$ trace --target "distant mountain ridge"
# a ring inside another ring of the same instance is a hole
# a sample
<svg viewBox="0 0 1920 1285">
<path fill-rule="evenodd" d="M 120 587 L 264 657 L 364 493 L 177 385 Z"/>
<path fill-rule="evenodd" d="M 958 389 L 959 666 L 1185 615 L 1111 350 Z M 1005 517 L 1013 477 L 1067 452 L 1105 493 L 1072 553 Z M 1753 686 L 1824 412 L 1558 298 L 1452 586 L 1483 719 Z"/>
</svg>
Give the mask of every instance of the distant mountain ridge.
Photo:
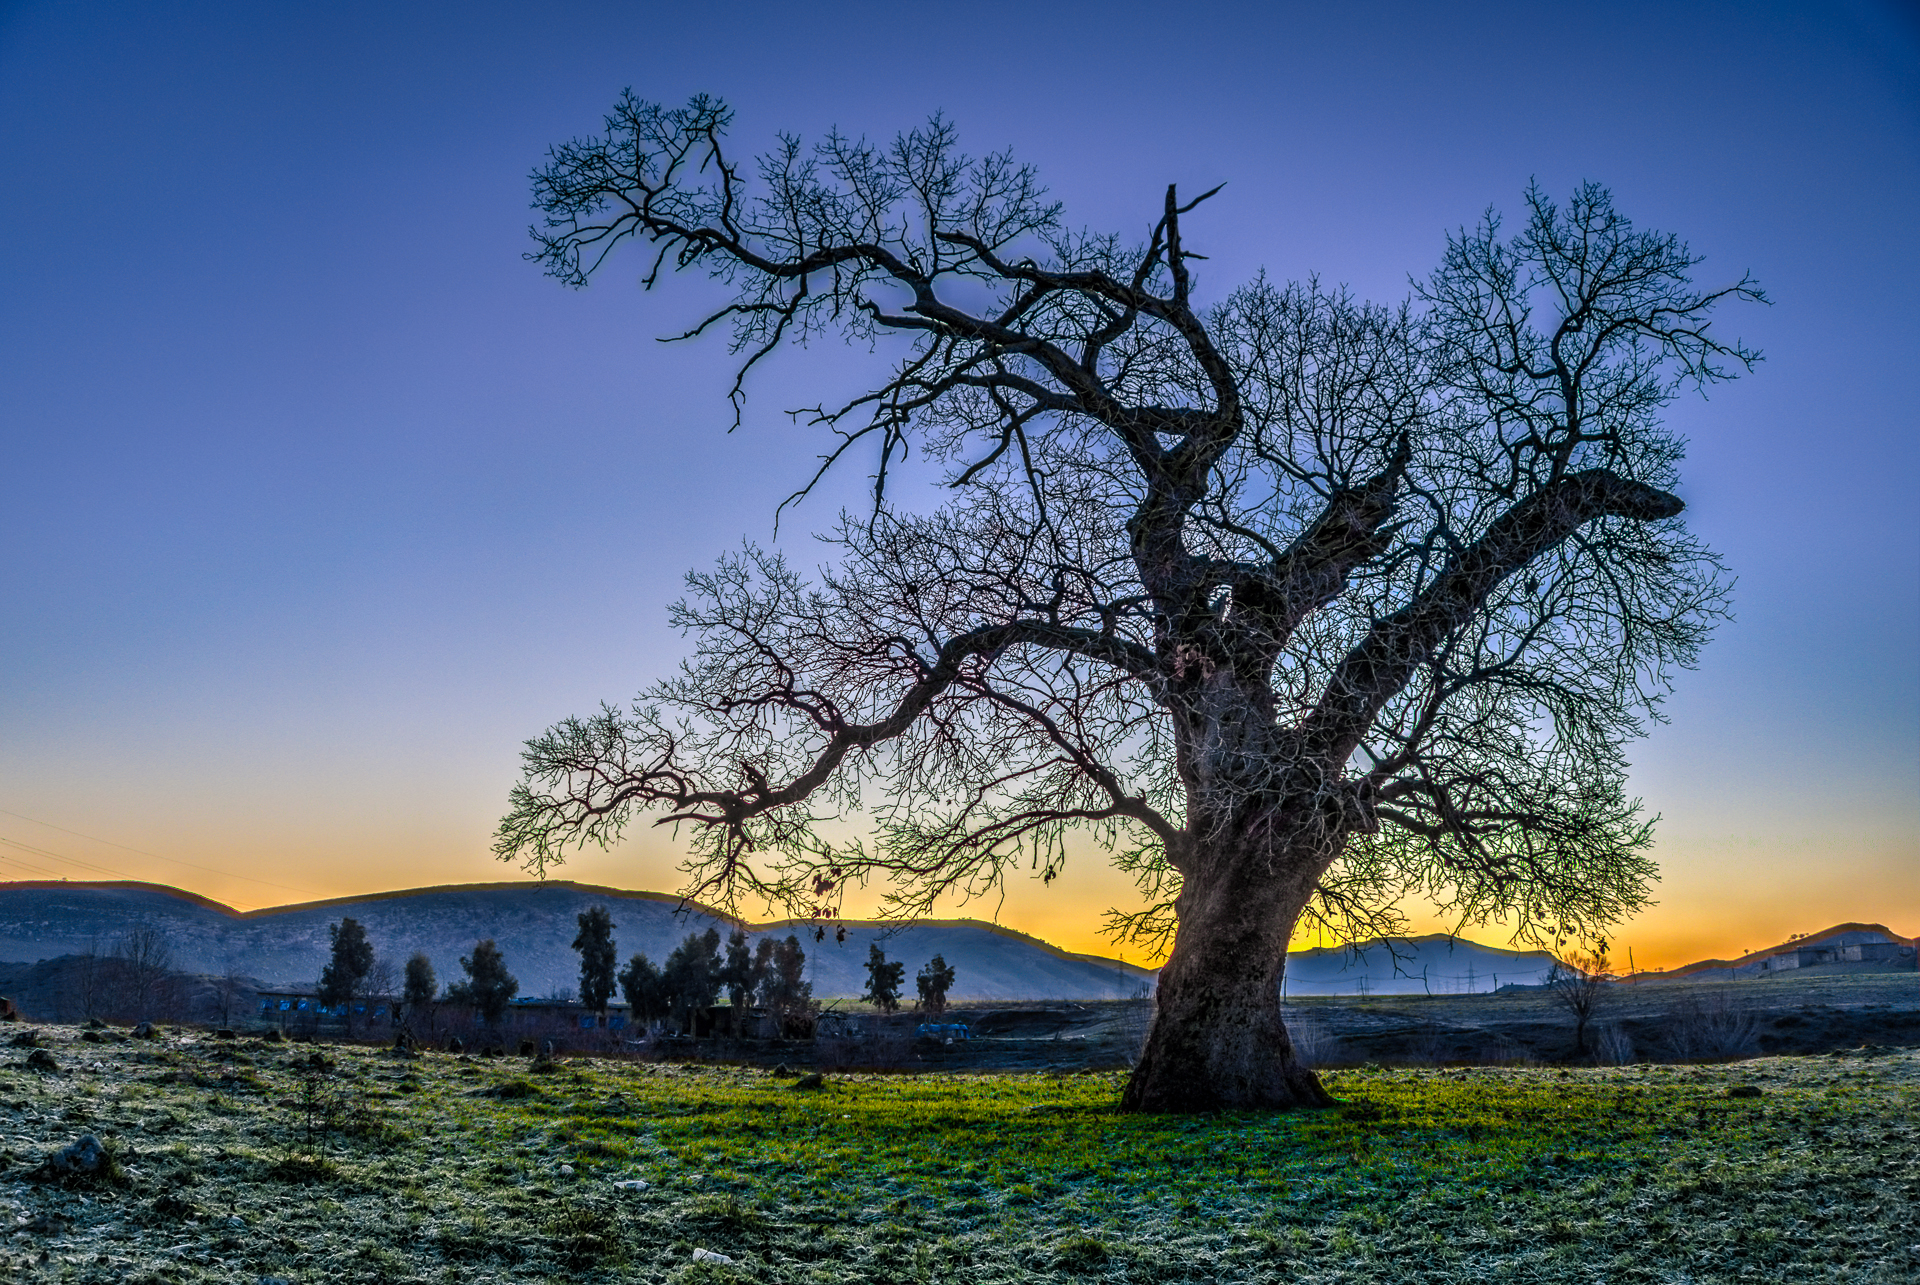
<svg viewBox="0 0 1920 1285">
<path fill-rule="evenodd" d="M 1409 938 L 1377 939 L 1362 943 L 1290 952 L 1284 981 L 1286 994 L 1297 997 L 1484 993 L 1512 984 L 1539 985 L 1555 961 L 1545 950 L 1521 951 L 1488 946 L 1445 933 Z"/>
<path fill-rule="evenodd" d="M 1002 926 L 964 919 L 893 923 L 844 921 L 815 943 L 811 922 L 750 923 L 662 894 L 552 880 L 440 886 L 348 897 L 242 912 L 197 894 L 143 882 L 20 882 L 0 884 L 0 960 L 34 961 L 110 948 L 131 927 L 148 924 L 164 931 L 179 970 L 219 975 L 231 971 L 289 987 L 312 986 L 329 954 L 328 926 L 349 915 L 361 922 L 378 952 L 398 965 L 416 950 L 426 952 L 443 984 L 461 977 L 458 962 L 480 938 L 493 937 L 527 997 L 576 986 L 579 957 L 570 949 L 580 912 L 599 903 L 611 909 L 620 960 L 640 951 L 659 963 L 687 934 L 744 927 L 752 937 L 798 935 L 807 950 L 809 979 L 820 998 L 857 996 L 865 987 L 868 944 L 878 941 L 890 959 L 905 963 L 908 993 L 917 969 L 938 953 L 957 971 L 951 998 L 1097 1000 L 1129 997 L 1153 986 L 1154 972 L 1094 955 L 1076 954 Z"/>
<path fill-rule="evenodd" d="M 1896 933 L 1883 924 L 1850 921 L 1810 934 L 1794 937 L 1774 945 L 1746 953 L 1731 959 L 1707 959 L 1665 970 L 1647 970 L 1634 974 L 1633 981 L 1640 982 L 1682 981 L 1723 970 L 1733 976 L 1750 976 L 1763 971 L 1763 966 L 1775 955 L 1796 950 L 1827 946 L 1851 945 L 1867 942 L 1886 942 L 1905 945 L 1920 945 L 1920 938 L 1909 938 Z"/>
<path fill-rule="evenodd" d="M 312 986 L 329 953 L 327 927 L 347 914 L 363 922 L 377 950 L 397 964 L 417 949 L 428 954 L 442 983 L 459 978 L 458 960 L 481 937 L 495 938 L 527 996 L 545 995 L 577 984 L 576 916 L 591 904 L 610 906 L 620 959 L 642 951 L 658 963 L 687 933 L 744 926 L 753 937 L 800 935 L 809 956 L 809 978 L 820 998 L 857 996 L 864 988 L 868 944 L 878 942 L 889 958 L 906 964 L 909 995 L 916 970 L 937 952 L 956 968 L 955 1000 L 1092 1000 L 1127 998 L 1152 989 L 1157 972 L 1096 955 L 1073 953 L 1001 925 L 966 919 L 911 922 L 845 921 L 816 944 L 811 921 L 751 923 L 663 894 L 553 880 L 434 886 L 240 911 L 198 894 L 150 883 L 35 881 L 0 883 L 0 959 L 27 963 L 110 948 L 132 926 L 161 927 L 181 970 L 216 975 L 231 972 L 290 987 Z M 1284 986 L 1289 997 L 1444 994 L 1488 991 L 1511 984 L 1538 985 L 1553 962 L 1548 952 L 1505 949 L 1442 934 L 1291 952 Z M 1709 960 L 1636 975 L 1636 981 L 1686 980 L 1721 969 L 1749 975 L 1776 952 L 1838 940 L 1911 941 L 1878 924 L 1848 923 L 1729 960 Z"/>
</svg>

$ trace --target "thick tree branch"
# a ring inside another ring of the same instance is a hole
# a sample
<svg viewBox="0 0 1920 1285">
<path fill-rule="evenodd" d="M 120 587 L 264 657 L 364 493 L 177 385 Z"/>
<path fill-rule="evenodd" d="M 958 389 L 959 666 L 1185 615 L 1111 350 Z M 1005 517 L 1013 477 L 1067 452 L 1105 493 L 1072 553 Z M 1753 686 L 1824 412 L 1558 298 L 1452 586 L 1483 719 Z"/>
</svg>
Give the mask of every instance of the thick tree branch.
<svg viewBox="0 0 1920 1285">
<path fill-rule="evenodd" d="M 1471 545 L 1410 604 L 1377 623 L 1337 666 L 1316 709 L 1304 723 L 1305 740 L 1330 762 L 1345 762 L 1386 703 L 1398 694 L 1448 635 L 1465 625 L 1502 580 L 1547 553 L 1587 523 L 1608 516 L 1646 522 L 1676 517 L 1685 507 L 1679 498 L 1601 468 L 1574 474 L 1527 497 L 1494 520 L 1485 535 Z"/>
</svg>

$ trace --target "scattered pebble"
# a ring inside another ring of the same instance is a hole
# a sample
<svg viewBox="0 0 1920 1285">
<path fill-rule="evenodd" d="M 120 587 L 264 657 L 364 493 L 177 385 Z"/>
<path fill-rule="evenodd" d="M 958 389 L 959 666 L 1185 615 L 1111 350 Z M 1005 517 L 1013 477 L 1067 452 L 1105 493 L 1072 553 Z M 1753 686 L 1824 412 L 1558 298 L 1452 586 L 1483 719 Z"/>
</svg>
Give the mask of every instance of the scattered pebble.
<svg viewBox="0 0 1920 1285">
<path fill-rule="evenodd" d="M 796 1090 L 815 1090 L 823 1088 L 825 1083 L 823 1075 L 817 1071 L 798 1077 L 790 1087 Z"/>
<path fill-rule="evenodd" d="M 694 1261 L 704 1261 L 711 1262 L 724 1266 L 735 1265 L 735 1260 L 729 1256 L 703 1248 L 696 1247 L 691 1255 Z"/>
<path fill-rule="evenodd" d="M 649 1184 L 645 1180 L 637 1179 L 628 1179 L 626 1180 L 615 1180 L 612 1185 L 617 1189 L 637 1191 L 647 1189 Z"/>
<path fill-rule="evenodd" d="M 92 1176 L 111 1169 L 111 1155 L 94 1134 L 85 1134 L 48 1157 L 43 1168 L 51 1176 Z"/>
</svg>

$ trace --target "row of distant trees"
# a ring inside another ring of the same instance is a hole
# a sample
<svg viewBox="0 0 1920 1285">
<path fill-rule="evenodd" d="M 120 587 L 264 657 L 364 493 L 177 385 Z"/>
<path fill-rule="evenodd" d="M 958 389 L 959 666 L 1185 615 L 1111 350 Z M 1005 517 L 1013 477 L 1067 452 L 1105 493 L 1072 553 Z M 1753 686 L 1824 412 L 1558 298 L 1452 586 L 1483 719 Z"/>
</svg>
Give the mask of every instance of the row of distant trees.
<svg viewBox="0 0 1920 1285">
<path fill-rule="evenodd" d="M 797 936 L 753 940 L 738 927 L 723 939 L 716 928 L 687 935 L 659 964 L 637 952 L 620 968 L 610 912 L 601 904 L 579 914 L 572 948 L 580 957 L 578 1000 L 588 1011 L 604 1016 L 615 992 L 623 995 L 636 1021 L 686 1032 L 698 1030 L 705 1015 L 725 1002 L 730 1033 L 742 1035 L 744 1019 L 755 1007 L 767 1014 L 784 1036 L 801 1039 L 812 1032 L 820 1007 L 805 976 L 806 954 Z M 350 917 L 330 926 L 331 952 L 316 989 L 321 1003 L 351 1013 L 357 1001 L 371 995 L 390 996 L 400 1005 L 395 1019 L 410 1023 L 437 1002 L 471 1007 L 488 1024 L 497 1022 L 519 990 L 494 939 L 481 940 L 460 962 L 464 977 L 439 994 L 432 962 L 422 951 L 412 954 L 399 977 L 378 955 L 362 924 Z M 867 999 L 888 1014 L 899 1009 L 905 965 L 889 962 L 877 943 L 869 949 Z M 955 971 L 937 954 L 916 977 L 920 1010 L 942 1013 Z"/>
<path fill-rule="evenodd" d="M 172 952 L 163 931 L 149 925 L 137 924 L 109 945 L 97 938 L 71 960 L 60 982 L 57 1003 L 68 1017 L 139 1019 L 176 1017 L 189 1004 L 185 980 L 174 972 Z"/>
<path fill-rule="evenodd" d="M 861 997 L 889 1015 L 900 1008 L 905 968 L 903 963 L 889 961 L 878 942 L 870 944 L 867 966 L 868 985 Z M 919 1010 L 937 1017 L 945 1012 L 948 993 L 954 981 L 954 970 L 940 954 L 935 954 L 916 976 Z"/>
<path fill-rule="evenodd" d="M 663 1023 L 679 1031 L 696 1031 L 701 1015 L 719 1006 L 723 996 L 729 1011 L 725 1016 L 732 1034 L 742 1034 L 745 1017 L 756 1007 L 772 1018 L 783 1035 L 800 1039 L 811 1033 L 820 1007 L 805 976 L 806 955 L 797 936 L 753 942 L 743 929 L 734 928 L 723 941 L 716 928 L 689 934 L 657 965 L 644 953 L 634 953 L 617 975 L 617 983 L 636 1020 Z M 581 916 L 582 937 L 593 949 L 582 951 L 582 1000 L 592 1007 L 597 996 L 602 1008 L 613 984 L 611 924 L 603 907 L 596 907 Z M 600 971 L 600 959 L 606 959 L 606 971 Z"/>
<path fill-rule="evenodd" d="M 806 954 L 797 936 L 754 940 L 737 927 L 723 939 L 717 929 L 688 934 L 659 964 L 636 952 L 620 967 L 610 912 L 603 904 L 581 913 L 572 947 L 580 956 L 578 1002 L 602 1017 L 615 993 L 623 994 L 636 1021 L 691 1032 L 724 999 L 731 1033 L 742 1034 L 744 1017 L 756 1007 L 770 1017 L 784 1036 L 803 1037 L 812 1031 L 820 1007 L 805 976 Z M 394 1021 L 417 1026 L 439 1004 L 470 1007 L 489 1025 L 497 1023 L 521 989 L 495 940 L 482 939 L 459 962 L 463 975 L 442 989 L 430 957 L 416 950 L 401 965 L 378 951 L 361 921 L 348 916 L 329 926 L 330 950 L 315 991 L 322 1005 L 344 1012 L 351 1028 L 356 1006 L 375 996 L 395 1004 Z M 175 1017 L 186 1004 L 184 983 L 162 930 L 140 924 L 108 948 L 96 943 L 78 957 L 67 983 L 68 1005 L 84 1016 Z M 864 999 L 887 1014 L 900 1009 L 906 970 L 876 943 L 870 946 Z M 936 1016 L 944 1011 L 955 970 L 936 954 L 916 975 L 917 1009 Z M 213 1005 L 211 1016 L 224 1025 L 235 1017 L 247 985 L 231 967 L 202 1000 Z"/>
<path fill-rule="evenodd" d="M 413 1025 L 439 1002 L 473 1008 L 489 1025 L 497 1023 L 519 990 L 519 982 L 506 967 L 504 956 L 493 939 L 482 939 L 459 961 L 464 977 L 448 985 L 443 994 L 431 960 L 424 952 L 414 951 L 397 975 L 391 963 L 378 956 L 362 924 L 349 916 L 330 926 L 331 951 L 315 991 L 322 1005 L 343 1009 L 350 1030 L 356 1002 L 372 996 L 390 997 L 396 1004 L 395 1021 Z"/>
</svg>

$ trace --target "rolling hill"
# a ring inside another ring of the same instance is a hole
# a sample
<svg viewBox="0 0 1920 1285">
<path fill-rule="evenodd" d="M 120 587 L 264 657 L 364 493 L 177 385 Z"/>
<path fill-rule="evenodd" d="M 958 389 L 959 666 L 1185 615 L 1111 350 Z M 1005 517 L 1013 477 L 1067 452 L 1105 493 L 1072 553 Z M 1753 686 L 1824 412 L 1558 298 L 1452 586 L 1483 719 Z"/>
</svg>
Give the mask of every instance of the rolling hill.
<svg viewBox="0 0 1920 1285">
<path fill-rule="evenodd" d="M 231 973 L 286 987 L 312 986 L 329 952 L 328 926 L 349 915 L 364 924 L 377 951 L 398 963 L 417 950 L 427 953 L 443 983 L 460 977 L 458 961 L 480 937 L 495 938 L 527 997 L 550 994 L 576 984 L 578 958 L 570 949 L 579 912 L 596 903 L 611 908 L 620 958 L 642 951 L 658 963 L 689 932 L 730 931 L 735 920 L 666 895 L 551 880 L 433 887 L 242 912 L 178 889 L 146 883 L 0 882 L 0 960 L 24 963 L 107 951 L 135 925 L 161 929 L 180 971 L 219 976 Z M 891 959 L 906 963 L 909 994 L 914 972 L 937 952 L 956 968 L 954 1000 L 1105 1000 L 1150 992 L 1156 973 L 1101 956 L 1074 954 L 1027 935 L 979 920 L 957 919 L 901 924 L 848 921 L 822 942 L 811 941 L 812 923 L 744 924 L 752 936 L 797 934 L 805 945 L 817 997 L 856 997 L 864 987 L 868 944 L 878 941 Z M 1547 952 L 1512 950 L 1436 935 L 1296 951 L 1290 957 L 1285 990 L 1292 997 L 1470 993 L 1539 983 L 1552 962 Z M 1908 941 L 1878 924 L 1849 923 L 1733 960 L 1708 960 L 1660 973 L 1639 973 L 1635 982 L 1696 979 L 1720 970 L 1749 975 L 1778 950 L 1829 942 Z"/>
<path fill-rule="evenodd" d="M 134 926 L 153 926 L 164 932 L 178 970 L 218 975 L 230 972 L 289 987 L 313 985 L 329 953 L 328 926 L 348 915 L 363 923 L 376 950 L 399 963 L 416 950 L 427 953 L 443 983 L 460 977 L 458 960 L 482 937 L 496 940 L 524 995 L 544 995 L 576 984 L 579 959 L 570 948 L 578 913 L 597 903 L 610 907 L 620 959 L 641 951 L 659 963 L 684 936 L 714 927 L 727 934 L 735 921 L 668 896 L 556 881 L 435 887 L 243 912 L 173 888 L 141 883 L 24 882 L 0 884 L 0 960 L 28 962 L 108 950 Z M 855 996 L 864 989 L 869 942 L 879 941 L 890 958 L 906 963 L 909 993 L 915 971 L 937 952 L 956 970 L 953 999 L 1107 999 L 1128 997 L 1152 986 L 1153 973 L 1115 960 L 1066 952 L 1033 937 L 975 920 L 944 920 L 909 925 L 847 922 L 844 938 L 812 942 L 812 924 L 785 922 L 744 925 L 753 936 L 799 934 L 807 948 L 810 978 L 818 997 Z"/>
</svg>

